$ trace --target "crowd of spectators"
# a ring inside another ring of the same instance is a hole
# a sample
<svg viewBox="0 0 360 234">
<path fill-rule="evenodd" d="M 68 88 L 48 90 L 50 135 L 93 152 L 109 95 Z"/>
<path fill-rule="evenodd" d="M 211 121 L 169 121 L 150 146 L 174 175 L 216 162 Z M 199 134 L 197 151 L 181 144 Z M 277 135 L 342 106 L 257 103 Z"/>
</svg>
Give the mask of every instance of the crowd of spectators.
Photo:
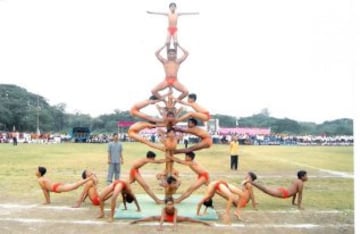
<svg viewBox="0 0 360 234">
<path fill-rule="evenodd" d="M 342 135 L 332 136 L 296 135 L 274 134 L 265 135 L 261 135 L 239 134 L 238 137 L 239 144 L 244 145 L 317 145 L 352 146 L 354 142 L 353 136 L 348 136 Z M 71 142 L 70 136 L 65 134 L 47 134 L 45 138 L 38 137 L 34 138 L 34 134 L 13 132 L 0 132 L 0 143 L 13 143 L 15 138 L 18 143 L 58 143 Z M 112 132 L 108 134 L 93 134 L 86 143 L 108 143 L 111 139 Z M 212 134 L 213 144 L 228 144 L 233 134 Z M 184 143 L 185 140 L 190 144 L 198 143 L 199 138 L 189 135 L 183 135 L 183 136 L 179 143 Z M 143 133 L 143 137 L 148 139 L 153 142 L 160 142 L 156 133 Z M 127 133 L 119 133 L 119 140 L 124 142 L 133 140 L 127 136 Z"/>
</svg>

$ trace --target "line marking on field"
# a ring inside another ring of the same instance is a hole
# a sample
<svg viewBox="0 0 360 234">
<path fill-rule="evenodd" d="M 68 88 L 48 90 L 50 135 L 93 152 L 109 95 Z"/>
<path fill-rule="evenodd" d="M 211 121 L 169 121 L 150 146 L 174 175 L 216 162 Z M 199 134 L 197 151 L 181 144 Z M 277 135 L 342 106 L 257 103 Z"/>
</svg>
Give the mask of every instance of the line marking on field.
<svg viewBox="0 0 360 234">
<path fill-rule="evenodd" d="M 66 206 L 58 206 L 44 205 L 34 204 L 24 205 L 11 203 L 7 203 L 1 204 L 0 202 L 0 208 L 3 208 L 8 210 L 23 209 L 32 209 L 34 208 L 39 209 L 60 210 L 73 211 L 77 211 L 90 210 L 90 207 L 86 207 L 74 208 Z M 256 210 L 248 210 L 245 212 L 250 213 L 276 213 L 280 214 L 285 213 L 283 214 L 298 213 L 302 213 L 305 211 L 296 210 L 298 209 L 295 209 L 291 210 L 260 210 L 262 211 Z M 353 210 L 306 210 L 305 212 L 316 214 L 337 214 L 349 212 L 353 212 Z M 110 208 L 106 208 L 104 210 L 109 212 Z M 217 210 L 220 212 L 225 210 L 219 209 Z"/>
<path fill-rule="evenodd" d="M 294 163 L 293 161 L 293 164 L 301 166 L 303 166 L 315 169 L 320 171 L 325 172 L 332 175 L 336 177 L 346 178 L 353 179 L 354 177 L 354 175 L 346 172 L 337 171 L 325 169 L 312 166 L 307 164 L 299 163 Z"/>
<path fill-rule="evenodd" d="M 338 178 L 336 177 L 352 179 L 354 178 L 354 175 L 347 172 L 345 172 L 330 170 L 321 168 L 309 165 L 309 164 L 295 162 L 289 161 L 291 160 L 277 159 L 279 161 L 288 162 L 286 163 L 297 165 L 302 167 L 306 167 L 318 170 L 324 172 L 325 172 L 332 175 L 332 176 Z M 320 177 L 324 177 L 322 176 L 317 176 Z"/>
<path fill-rule="evenodd" d="M 106 224 L 108 223 L 103 221 L 89 220 L 47 220 L 43 219 L 25 218 L 0 218 L 0 221 L 21 222 L 19 223 L 50 223 L 75 224 L 84 224 L 89 225 L 87 224 L 100 225 Z"/>
<path fill-rule="evenodd" d="M 46 209 L 63 210 L 85 210 L 90 208 L 75 208 L 64 206 L 53 206 L 45 205 L 33 204 L 27 205 L 13 204 L 9 203 L 7 204 L 0 204 L 0 208 L 11 209 L 31 209 L 35 208 L 40 209 Z"/>
<path fill-rule="evenodd" d="M 344 211 L 336 210 L 315 210 L 317 211 L 308 210 L 308 213 L 317 214 L 339 214 L 348 212 L 353 210 L 342 210 Z M 269 210 L 267 211 L 260 211 L 260 213 L 264 213 L 281 214 L 288 214 L 303 213 L 303 211 L 297 210 Z M 248 213 L 259 213 L 259 211 L 257 210 L 249 210 L 245 212 Z"/>
<path fill-rule="evenodd" d="M 307 228 L 305 229 L 320 228 L 328 228 L 351 227 L 355 226 L 352 224 L 313 224 L 309 223 L 301 224 L 228 224 L 212 223 L 213 227 L 224 228 L 232 228 L 236 227 L 237 228 L 283 228 L 302 229 Z M 43 219 L 25 218 L 0 218 L 0 221 L 16 222 L 25 223 L 52 223 L 69 224 L 92 225 L 111 225 L 130 224 L 127 222 L 119 222 L 116 220 L 110 224 L 106 221 L 86 220 L 47 220 Z M 144 226 L 155 226 L 159 225 L 159 222 L 150 222 L 148 223 L 137 224 L 139 225 Z M 171 225 L 173 224 L 167 223 L 163 223 L 166 225 Z"/>
<path fill-rule="evenodd" d="M 221 224 L 215 223 L 214 226 L 216 227 L 220 227 L 224 228 L 229 227 L 233 227 L 252 228 L 298 228 L 302 229 L 307 228 L 305 229 L 318 228 L 329 228 L 348 227 L 352 227 L 355 225 L 351 224 L 311 224 L 307 223 L 303 224 L 229 224 L 231 225 Z"/>
<path fill-rule="evenodd" d="M 354 177 L 354 175 L 349 174 L 349 173 L 337 171 L 335 171 L 324 169 L 319 169 L 319 170 L 327 173 L 332 174 L 336 176 L 345 178 L 349 178 L 353 179 Z"/>
<path fill-rule="evenodd" d="M 343 178 L 349 179 L 353 179 L 354 177 L 353 175 L 342 172 L 328 171 L 324 169 L 315 168 L 313 168 L 330 174 L 332 175 L 310 175 L 307 177 L 312 178 L 338 178 L 345 179 Z M 240 177 L 243 175 L 235 174 L 219 174 L 213 173 L 212 176 L 213 177 L 233 178 L 239 178 L 240 175 Z M 284 176 L 282 175 L 263 175 L 265 176 L 261 176 L 261 178 L 284 178 Z M 180 176 L 184 178 L 195 177 L 197 176 L 194 174 L 181 174 Z M 150 174 L 142 173 L 142 176 L 146 178 L 154 177 L 154 174 Z"/>
</svg>

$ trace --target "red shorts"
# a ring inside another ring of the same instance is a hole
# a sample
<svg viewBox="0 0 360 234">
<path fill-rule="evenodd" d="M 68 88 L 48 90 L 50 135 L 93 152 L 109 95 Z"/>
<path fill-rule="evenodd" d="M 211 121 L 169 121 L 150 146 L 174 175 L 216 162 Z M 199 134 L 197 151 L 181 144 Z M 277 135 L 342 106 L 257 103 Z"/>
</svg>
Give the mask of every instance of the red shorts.
<svg viewBox="0 0 360 234">
<path fill-rule="evenodd" d="M 125 190 L 126 188 L 126 183 L 124 181 L 120 180 L 115 180 L 113 183 L 113 188 L 112 189 L 114 190 L 117 184 L 122 184 L 123 188 L 121 189 Z"/>
<path fill-rule="evenodd" d="M 169 215 L 165 214 L 165 216 L 164 221 L 167 222 L 174 222 L 174 215 Z"/>
<path fill-rule="evenodd" d="M 173 76 L 168 76 L 170 77 L 166 77 L 165 79 L 167 82 L 169 86 L 173 86 L 174 82 L 175 83 L 177 79 L 177 77 Z"/>
<path fill-rule="evenodd" d="M 57 191 L 58 187 L 63 184 L 61 183 L 56 183 L 54 184 L 53 184 L 51 188 L 51 192 L 59 193 L 61 193 Z"/>
<path fill-rule="evenodd" d="M 172 36 L 177 32 L 177 27 L 175 26 L 169 26 L 168 29 L 169 34 Z"/>
<path fill-rule="evenodd" d="M 215 185 L 215 190 L 219 192 L 220 192 L 220 185 L 222 184 L 226 186 L 227 188 L 228 186 L 228 184 L 224 181 L 218 181 Z"/>
<path fill-rule="evenodd" d="M 200 173 L 198 176 L 198 180 L 199 179 L 203 177 L 205 178 L 206 182 L 209 182 L 210 180 L 209 173 L 207 172 L 202 172 L 204 173 Z"/>
<path fill-rule="evenodd" d="M 207 120 L 210 120 L 211 116 L 209 112 L 203 112 L 203 115 L 204 113 L 207 117 Z"/>
<path fill-rule="evenodd" d="M 246 207 L 246 206 L 248 202 L 246 199 L 241 198 L 239 202 L 240 202 L 240 207 L 242 208 Z"/>
<path fill-rule="evenodd" d="M 130 171 L 130 178 L 135 178 L 136 175 L 139 174 L 139 169 L 137 168 L 132 168 Z"/>
<path fill-rule="evenodd" d="M 91 201 L 94 206 L 99 206 L 100 204 L 100 200 L 99 196 L 97 196 L 93 199 L 90 198 Z"/>
<path fill-rule="evenodd" d="M 282 192 L 282 196 L 284 199 L 289 197 L 289 193 L 287 189 L 281 187 L 277 189 Z"/>
</svg>

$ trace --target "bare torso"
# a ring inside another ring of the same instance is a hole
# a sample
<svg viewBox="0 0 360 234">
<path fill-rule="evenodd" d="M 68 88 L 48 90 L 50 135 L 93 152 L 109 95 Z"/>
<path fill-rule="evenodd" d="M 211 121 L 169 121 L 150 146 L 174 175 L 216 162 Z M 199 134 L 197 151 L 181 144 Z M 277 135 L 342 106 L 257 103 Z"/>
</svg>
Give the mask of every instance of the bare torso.
<svg viewBox="0 0 360 234">
<path fill-rule="evenodd" d="M 251 187 L 252 185 L 250 183 L 246 183 L 242 185 L 242 189 L 241 187 L 243 193 L 242 194 L 242 198 L 248 201 L 249 201 L 250 197 L 250 193 Z"/>
<path fill-rule="evenodd" d="M 207 173 L 207 171 L 196 162 L 191 162 L 193 163 L 189 164 L 189 168 L 194 171 L 194 172 L 198 174 Z"/>
<path fill-rule="evenodd" d="M 48 178 L 44 177 L 40 177 L 38 180 L 39 184 L 40 184 L 41 188 L 46 190 L 51 191 L 52 184 L 53 184 Z"/>
<path fill-rule="evenodd" d="M 195 111 L 203 113 L 207 113 L 209 111 L 196 103 L 194 102 L 190 104 Z"/>
<path fill-rule="evenodd" d="M 92 200 L 93 200 L 97 197 L 99 196 L 99 195 L 96 188 L 96 184 L 91 180 L 87 182 L 85 186 L 89 186 L 88 193 L 89 198 Z"/>
<path fill-rule="evenodd" d="M 139 160 L 134 162 L 132 166 L 132 168 L 137 169 L 138 169 L 150 161 L 147 159 L 139 159 Z"/>
<path fill-rule="evenodd" d="M 303 184 L 303 181 L 299 179 L 295 179 L 297 180 L 294 180 L 290 187 L 288 189 L 289 195 L 291 196 L 297 193 L 298 191 L 299 193 L 300 188 Z"/>
<path fill-rule="evenodd" d="M 202 128 L 194 127 L 190 127 L 192 128 L 188 128 L 188 133 L 196 135 L 201 138 L 203 139 L 208 138 L 211 136 L 207 133 L 208 132 L 201 129 Z"/>
<path fill-rule="evenodd" d="M 170 215 L 171 216 L 175 214 L 175 207 L 171 207 L 171 208 L 166 207 L 165 209 L 164 207 L 166 215 Z"/>
<path fill-rule="evenodd" d="M 177 77 L 178 70 L 179 68 L 179 64 L 175 61 L 174 61 L 170 60 L 172 61 L 167 61 L 164 65 L 164 67 L 165 73 L 167 77 Z"/>
<path fill-rule="evenodd" d="M 177 145 L 177 138 L 166 138 L 164 144 L 166 150 L 168 151 L 172 151 L 176 149 Z"/>
<path fill-rule="evenodd" d="M 177 20 L 178 16 L 177 13 L 174 12 L 174 13 L 171 12 L 168 14 L 169 26 L 177 26 Z"/>
<path fill-rule="evenodd" d="M 177 189 L 177 187 L 167 186 L 165 188 L 165 196 L 168 197 L 169 197 L 176 193 Z"/>
</svg>

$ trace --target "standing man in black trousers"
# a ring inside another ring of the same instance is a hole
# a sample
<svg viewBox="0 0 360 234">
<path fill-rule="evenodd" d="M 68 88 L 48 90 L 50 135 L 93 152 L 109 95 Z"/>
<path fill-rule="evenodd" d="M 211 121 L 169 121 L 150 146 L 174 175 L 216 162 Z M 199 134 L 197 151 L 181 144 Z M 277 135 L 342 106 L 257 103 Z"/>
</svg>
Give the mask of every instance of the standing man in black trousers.
<svg viewBox="0 0 360 234">
<path fill-rule="evenodd" d="M 234 135 L 234 137 L 233 135 L 229 144 L 230 146 L 230 169 L 233 170 L 237 170 L 238 168 L 239 149 L 239 146 L 238 137 Z"/>
</svg>

